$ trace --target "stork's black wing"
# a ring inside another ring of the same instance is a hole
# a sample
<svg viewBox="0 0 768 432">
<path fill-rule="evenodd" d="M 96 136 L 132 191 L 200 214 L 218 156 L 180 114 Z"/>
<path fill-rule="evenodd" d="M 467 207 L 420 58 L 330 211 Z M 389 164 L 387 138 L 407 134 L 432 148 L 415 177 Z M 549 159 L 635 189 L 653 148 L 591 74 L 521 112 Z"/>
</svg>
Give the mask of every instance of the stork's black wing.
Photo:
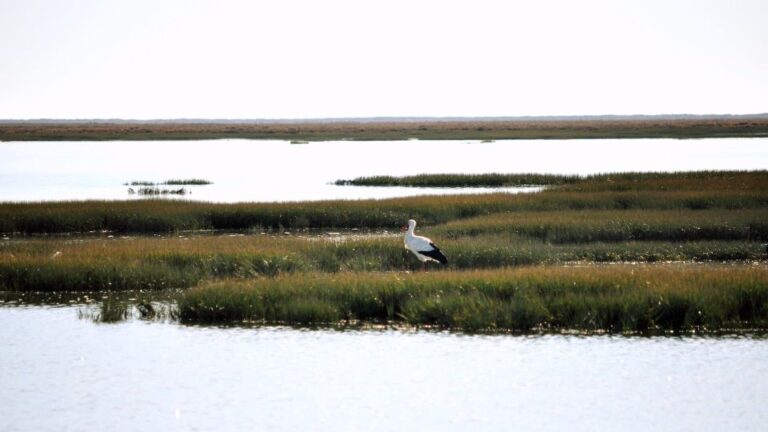
<svg viewBox="0 0 768 432">
<path fill-rule="evenodd" d="M 417 251 L 421 254 L 436 260 L 440 262 L 441 264 L 446 265 L 449 263 L 447 258 L 434 243 L 430 243 L 430 246 L 434 249 L 427 251 Z"/>
</svg>

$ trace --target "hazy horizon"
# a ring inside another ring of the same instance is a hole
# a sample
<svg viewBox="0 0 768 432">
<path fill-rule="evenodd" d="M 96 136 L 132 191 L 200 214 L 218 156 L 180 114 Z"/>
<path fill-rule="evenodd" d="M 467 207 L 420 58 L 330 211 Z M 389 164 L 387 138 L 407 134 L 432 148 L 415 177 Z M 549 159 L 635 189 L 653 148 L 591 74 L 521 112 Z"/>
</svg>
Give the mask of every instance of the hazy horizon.
<svg viewBox="0 0 768 432">
<path fill-rule="evenodd" d="M 768 112 L 768 28 L 764 24 L 764 5 L 758 0 L 738 1 L 617 2 L 593 0 L 575 3 L 562 0 L 538 2 L 408 2 L 366 3 L 338 0 L 320 3 L 298 0 L 264 4 L 237 0 L 207 1 L 170 0 L 159 2 L 12 0 L 0 3 L 0 119 L 233 119 L 446 118 L 638 115 L 756 114 Z"/>
</svg>

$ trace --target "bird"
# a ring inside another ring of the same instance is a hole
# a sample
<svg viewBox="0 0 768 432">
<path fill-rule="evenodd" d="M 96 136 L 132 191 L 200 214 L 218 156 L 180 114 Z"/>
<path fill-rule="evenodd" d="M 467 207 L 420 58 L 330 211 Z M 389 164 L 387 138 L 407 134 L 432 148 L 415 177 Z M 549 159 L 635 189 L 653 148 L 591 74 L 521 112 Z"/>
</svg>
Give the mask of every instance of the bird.
<svg viewBox="0 0 768 432">
<path fill-rule="evenodd" d="M 426 261 L 432 261 L 438 262 L 444 265 L 448 265 L 448 260 L 432 240 L 426 237 L 415 235 L 414 230 L 416 226 L 416 220 L 410 219 L 407 226 L 403 226 L 401 231 L 406 231 L 404 238 L 404 244 L 406 249 L 411 251 L 422 263 L 422 269 L 426 271 Z"/>
</svg>

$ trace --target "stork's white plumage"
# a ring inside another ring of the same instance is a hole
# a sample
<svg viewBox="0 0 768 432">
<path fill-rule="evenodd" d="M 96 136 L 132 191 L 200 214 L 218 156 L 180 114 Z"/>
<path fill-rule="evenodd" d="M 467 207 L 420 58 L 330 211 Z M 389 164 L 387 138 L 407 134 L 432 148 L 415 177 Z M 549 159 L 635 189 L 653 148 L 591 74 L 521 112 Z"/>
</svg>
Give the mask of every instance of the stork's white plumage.
<svg viewBox="0 0 768 432">
<path fill-rule="evenodd" d="M 411 251 L 423 264 L 429 261 L 434 261 L 442 264 L 447 265 L 448 261 L 444 254 L 440 250 L 429 238 L 421 236 L 415 235 L 414 232 L 416 225 L 416 221 L 410 218 L 404 240 L 405 248 Z"/>
</svg>

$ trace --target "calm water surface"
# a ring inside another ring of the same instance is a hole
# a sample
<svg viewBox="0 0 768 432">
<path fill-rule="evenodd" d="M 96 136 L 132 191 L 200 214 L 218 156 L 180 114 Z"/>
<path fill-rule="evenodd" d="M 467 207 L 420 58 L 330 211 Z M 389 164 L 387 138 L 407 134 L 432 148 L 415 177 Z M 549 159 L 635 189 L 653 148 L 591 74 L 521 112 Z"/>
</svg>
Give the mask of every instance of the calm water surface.
<svg viewBox="0 0 768 432">
<path fill-rule="evenodd" d="M 195 141 L 25 142 L 0 142 L 0 201 L 19 201 L 81 199 L 130 199 L 123 183 L 138 180 L 158 182 L 173 178 L 202 178 L 213 181 L 214 185 L 186 188 L 193 191 L 186 199 L 227 202 L 378 198 L 424 194 L 466 193 L 466 190 L 399 188 L 347 187 L 329 185 L 333 180 L 375 175 L 409 175 L 425 173 L 524 173 L 587 174 L 624 171 L 670 171 L 716 169 L 768 169 L 768 138 L 679 139 L 521 140 L 486 143 L 475 141 L 400 141 L 366 142 L 336 141 L 294 145 L 284 141 L 229 140 Z M 491 190 L 470 189 L 471 192 L 487 192 Z M 533 190 L 507 189 L 512 192 Z"/>
<path fill-rule="evenodd" d="M 768 340 L 749 337 L 704 338 L 576 336 L 477 336 L 415 331 L 353 331 L 195 327 L 134 320 L 117 324 L 97 324 L 77 318 L 77 307 L 0 307 L 0 431 L 128 430 L 461 430 L 571 430 L 759 431 L 768 423 Z"/>
</svg>

